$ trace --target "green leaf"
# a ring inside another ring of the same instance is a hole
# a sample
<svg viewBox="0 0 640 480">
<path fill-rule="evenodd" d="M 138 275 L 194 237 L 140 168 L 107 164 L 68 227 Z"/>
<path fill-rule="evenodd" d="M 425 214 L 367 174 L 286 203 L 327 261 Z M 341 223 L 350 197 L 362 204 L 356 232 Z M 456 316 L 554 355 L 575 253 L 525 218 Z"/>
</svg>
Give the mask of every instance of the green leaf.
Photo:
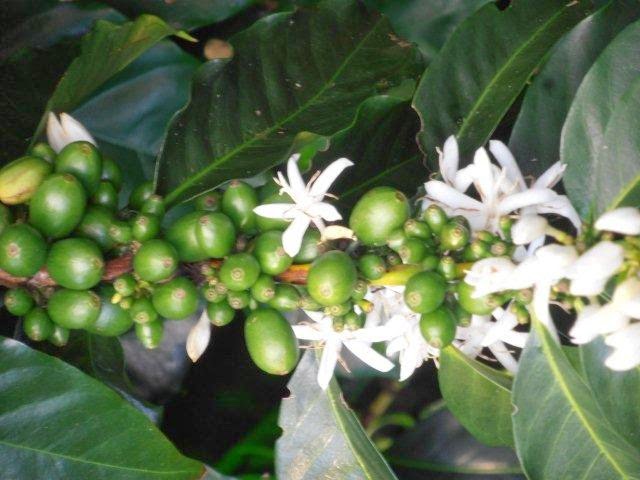
<svg viewBox="0 0 640 480">
<path fill-rule="evenodd" d="M 587 12 L 587 1 L 571 2 L 564 0 L 514 0 L 504 11 L 500 11 L 493 3 L 486 5 L 466 20 L 458 27 L 424 75 L 417 90 L 413 104 L 422 120 L 422 129 L 418 136 L 422 149 L 429 157 L 429 161 L 434 164 L 436 148 L 442 145 L 448 136 L 456 134 L 462 155 L 467 157 L 486 142 L 510 106 L 515 100 L 538 65 L 549 50 L 563 34 L 583 18 Z"/>
<path fill-rule="evenodd" d="M 168 203 L 189 199 L 230 179 L 252 176 L 283 161 L 296 135 L 306 131 L 329 137 L 349 126 L 360 104 L 367 98 L 384 92 L 414 74 L 418 60 L 418 51 L 393 36 L 386 19 L 370 12 L 357 2 L 332 0 L 319 7 L 272 15 L 261 20 L 231 39 L 236 53 L 230 61 L 213 60 L 203 65 L 194 78 L 191 103 L 176 117 L 169 131 L 158 166 L 157 184 Z"/>
<path fill-rule="evenodd" d="M 520 166 L 524 174 L 532 174 L 538 176 L 559 159 L 561 130 L 579 86 L 590 67 L 611 40 L 627 25 L 640 17 L 640 3 L 634 0 L 614 0 L 583 21 L 558 43 L 551 56 L 526 92 L 519 114 L 511 135 L 509 146 L 515 157 L 521 161 Z"/>
<path fill-rule="evenodd" d="M 129 22 L 118 26 L 106 21 L 98 21 L 90 33 L 83 38 L 80 56 L 75 59 L 64 74 L 47 105 L 47 111 L 68 112 L 79 106 L 107 81 L 123 69 L 151 47 L 167 36 L 180 34 L 160 19 L 151 15 L 142 15 L 133 22 Z M 33 138 L 36 139 L 43 130 L 46 119 L 46 111 Z"/>
<path fill-rule="evenodd" d="M 303 356 L 295 372 L 288 385 L 291 395 L 282 401 L 280 412 L 279 424 L 283 431 L 283 435 L 276 443 L 276 477 L 283 479 L 314 480 L 320 478 L 342 480 L 358 480 L 365 479 L 374 480 L 397 479 L 386 462 L 370 441 L 354 413 L 346 404 L 334 378 L 326 391 L 321 390 L 316 381 L 319 363 L 314 350 L 308 350 Z"/>
<path fill-rule="evenodd" d="M 178 1 L 156 0 L 103 0 L 106 4 L 110 5 L 130 17 L 135 17 L 144 13 L 153 14 L 163 19 L 175 28 L 189 30 L 219 22 L 231 17 L 253 4 L 256 0 L 182 0 Z"/>
<path fill-rule="evenodd" d="M 512 378 L 509 374 L 494 369 L 466 356 L 456 348 L 452 346 L 442 350 L 440 360 L 440 368 L 438 372 L 439 387 L 447 406 L 465 428 L 481 442 L 491 446 L 510 446 L 514 445 L 511 418 L 513 407 L 511 403 L 511 390 Z"/>
<path fill-rule="evenodd" d="M 591 479 L 596 480 L 613 478 L 640 479 L 640 453 L 625 441 L 623 437 L 607 422 L 586 384 L 575 371 L 557 344 L 543 325 L 534 319 L 531 336 L 520 358 L 519 372 L 515 379 L 513 390 L 513 402 L 516 408 L 513 418 L 513 423 L 516 447 L 525 472 L 529 478 L 570 479 Z"/>
<path fill-rule="evenodd" d="M 640 449 L 640 389 L 640 366 L 628 371 L 621 372 L 613 371 L 604 365 L 604 361 L 611 351 L 606 345 L 601 337 L 589 343 L 580 347 L 580 354 L 583 365 L 584 376 L 600 407 L 609 421 L 621 435 L 625 437 L 629 443 Z"/>
<path fill-rule="evenodd" d="M 397 34 L 406 40 L 416 43 L 427 61 L 433 59 L 459 23 L 490 0 L 365 0 L 366 4 L 379 10 L 389 18 L 392 26 Z"/>
<path fill-rule="evenodd" d="M 1 338 L 0 343 L 0 460 L 5 478 L 28 479 L 45 478 L 53 480 L 82 479 L 108 480 L 131 479 L 197 479 L 204 473 L 204 467 L 197 462 L 182 456 L 154 425 L 113 391 L 64 362 L 31 349 L 17 341 Z"/>
</svg>

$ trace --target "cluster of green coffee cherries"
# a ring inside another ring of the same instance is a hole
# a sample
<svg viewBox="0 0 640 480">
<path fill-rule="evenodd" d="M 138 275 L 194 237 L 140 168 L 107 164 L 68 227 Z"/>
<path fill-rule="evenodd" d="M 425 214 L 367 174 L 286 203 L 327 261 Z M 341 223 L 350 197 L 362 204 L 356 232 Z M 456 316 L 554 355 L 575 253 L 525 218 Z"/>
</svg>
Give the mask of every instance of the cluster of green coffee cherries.
<svg viewBox="0 0 640 480">
<path fill-rule="evenodd" d="M 283 249 L 282 236 L 289 224 L 286 220 L 261 217 L 253 211 L 259 204 L 292 202 L 273 181 L 257 189 L 242 181 L 230 181 L 223 191 L 211 191 L 192 201 L 191 210 L 166 226 L 164 199 L 154 193 L 152 182 L 143 183 L 132 191 L 124 208 L 118 208 L 123 174 L 116 163 L 100 153 L 93 144 L 82 141 L 69 144 L 57 154 L 45 143 L 38 144 L 26 155 L 0 169 L 0 267 L 16 285 L 5 293 L 4 305 L 11 314 L 23 317 L 23 330 L 30 339 L 62 346 L 68 341 L 70 330 L 81 329 L 100 335 L 119 336 L 133 328 L 141 344 L 154 349 L 162 341 L 164 320 L 190 318 L 203 303 L 211 323 L 219 327 L 229 324 L 240 310 L 245 312 L 245 338 L 251 358 L 264 371 L 279 375 L 293 370 L 299 356 L 298 341 L 283 313 L 300 309 L 322 312 L 331 318 L 336 331 L 361 328 L 373 306 L 366 293 L 377 285 L 406 285 L 404 297 L 409 308 L 422 315 L 421 330 L 426 340 L 439 348 L 453 341 L 456 325 L 467 323 L 471 314 L 487 314 L 505 300 L 492 297 L 472 298 L 471 287 L 460 281 L 466 264 L 491 255 L 510 255 L 514 245 L 484 231 L 471 238 L 469 226 L 463 217 L 448 218 L 442 209 L 433 204 L 416 218 L 410 218 L 410 205 L 404 194 L 390 187 L 377 187 L 365 194 L 355 206 L 348 223 L 358 240 L 324 241 L 317 229 L 306 230 L 299 253 L 293 259 Z"/>
</svg>

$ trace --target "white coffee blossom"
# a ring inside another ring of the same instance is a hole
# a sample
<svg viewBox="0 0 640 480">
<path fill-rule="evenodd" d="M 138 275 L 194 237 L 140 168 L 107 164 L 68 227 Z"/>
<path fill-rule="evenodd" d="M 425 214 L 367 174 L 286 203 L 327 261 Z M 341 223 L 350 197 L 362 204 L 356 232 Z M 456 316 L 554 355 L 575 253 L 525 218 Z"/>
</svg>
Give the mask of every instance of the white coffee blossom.
<svg viewBox="0 0 640 480">
<path fill-rule="evenodd" d="M 627 235 L 640 235 L 640 210 L 633 207 L 623 207 L 605 213 L 599 217 L 594 226 L 597 230 L 606 231 Z"/>
<path fill-rule="evenodd" d="M 96 145 L 96 141 L 82 124 L 67 113 L 61 113 L 59 118 L 52 112 L 50 112 L 47 121 L 47 136 L 48 142 L 53 149 L 58 153 L 68 144 L 78 141 L 86 141 Z"/>
</svg>

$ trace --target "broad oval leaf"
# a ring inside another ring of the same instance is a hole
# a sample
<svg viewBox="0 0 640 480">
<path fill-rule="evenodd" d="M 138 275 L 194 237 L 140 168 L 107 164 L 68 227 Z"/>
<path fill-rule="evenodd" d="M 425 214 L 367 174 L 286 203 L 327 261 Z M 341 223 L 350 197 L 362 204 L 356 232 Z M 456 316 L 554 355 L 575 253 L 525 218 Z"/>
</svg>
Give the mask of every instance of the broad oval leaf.
<svg viewBox="0 0 640 480">
<path fill-rule="evenodd" d="M 559 38 L 587 14 L 588 1 L 544 0 L 515 0 L 502 12 L 493 3 L 486 5 L 458 26 L 436 59 L 429 66 L 418 87 L 413 103 L 422 121 L 422 129 L 418 136 L 422 150 L 428 155 L 432 166 L 436 150 L 450 134 L 457 136 L 461 154 L 466 157 L 486 142 L 535 69 Z"/>
<path fill-rule="evenodd" d="M 580 347 L 580 354 L 582 362 L 584 375 L 600 407 L 610 422 L 623 437 L 630 443 L 640 450 L 640 366 L 628 371 L 621 372 L 613 371 L 604 365 L 604 361 L 611 352 L 611 348 L 606 346 L 601 337 L 589 343 Z"/>
<path fill-rule="evenodd" d="M 317 385 L 318 360 L 313 350 L 308 350 L 303 356 L 288 386 L 291 393 L 290 397 L 283 399 L 280 410 L 279 424 L 283 431 L 282 437 L 276 441 L 276 476 L 281 479 L 314 480 L 320 478 L 328 480 L 392 480 L 397 479 L 386 462 L 370 441 L 354 413 L 346 404 L 335 379 L 332 380 L 328 389 L 324 391 Z"/>
<path fill-rule="evenodd" d="M 538 176 L 559 159 L 561 130 L 579 86 L 590 67 L 611 40 L 627 25 L 640 17 L 640 3 L 634 0 L 612 0 L 591 16 L 585 19 L 560 41 L 541 70 L 527 90 L 508 145 L 516 158 L 521 160 L 520 166 L 524 173 Z"/>
<path fill-rule="evenodd" d="M 543 325 L 534 319 L 530 338 L 520 358 L 519 371 L 515 379 L 513 390 L 513 402 L 517 410 L 512 417 L 517 451 L 527 478 L 535 479 L 573 480 L 577 479 L 594 480 L 621 478 L 628 479 L 640 479 L 640 452 L 625 441 L 602 414 L 590 390 L 571 365 L 560 348 Z"/>
<path fill-rule="evenodd" d="M 367 11 L 361 4 L 350 1 L 332 0 L 312 9 L 300 9 L 293 13 L 274 14 L 257 22 L 250 28 L 231 38 L 236 55 L 229 61 L 214 60 L 203 65 L 194 78 L 191 102 L 174 120 L 169 130 L 158 166 L 157 185 L 168 203 L 189 199 L 230 179 L 252 176 L 283 161 L 296 135 L 304 131 L 331 137 L 351 123 L 359 105 L 367 98 L 385 91 L 407 77 L 413 76 L 419 63 L 417 50 L 393 35 L 385 18 Z"/>
<path fill-rule="evenodd" d="M 195 480 L 204 473 L 204 466 L 181 455 L 175 448 L 149 420 L 113 391 L 64 362 L 34 350 L 14 340 L 0 338 L 0 462 L 4 478 L 28 479 L 45 478 L 53 480 L 81 479 L 110 480 L 176 479 Z"/>
<path fill-rule="evenodd" d="M 637 47 L 640 41 L 640 21 L 636 21 L 623 30 L 609 45 L 598 58 L 585 77 L 577 93 L 563 128 L 561 140 L 561 158 L 568 166 L 563 180 L 567 192 L 578 211 L 586 215 L 592 207 L 597 213 L 620 204 L 637 204 L 638 198 L 634 198 L 634 186 L 640 173 L 640 163 L 636 160 L 640 154 L 636 132 L 640 117 L 637 107 L 636 83 L 640 76 L 640 51 Z"/>
<path fill-rule="evenodd" d="M 510 446 L 514 445 L 513 438 L 511 416 L 513 409 L 511 401 L 511 391 L 512 377 L 505 372 L 496 370 L 467 357 L 455 347 L 451 346 L 442 350 L 438 375 L 440 389 L 447 406 L 465 428 L 481 442 L 491 446 Z"/>
</svg>

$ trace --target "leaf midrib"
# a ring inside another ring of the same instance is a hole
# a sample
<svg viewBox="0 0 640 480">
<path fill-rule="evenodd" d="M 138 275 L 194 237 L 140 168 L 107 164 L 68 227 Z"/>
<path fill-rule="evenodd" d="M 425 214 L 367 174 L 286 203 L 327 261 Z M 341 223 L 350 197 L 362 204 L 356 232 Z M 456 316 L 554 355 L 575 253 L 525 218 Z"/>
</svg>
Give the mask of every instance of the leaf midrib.
<svg viewBox="0 0 640 480">
<path fill-rule="evenodd" d="M 279 129 L 284 125 L 295 118 L 307 109 L 334 84 L 335 80 L 339 77 L 355 55 L 356 55 L 372 34 L 376 31 L 383 21 L 382 15 L 375 23 L 367 34 L 363 36 L 360 41 L 333 74 L 318 91 L 296 110 L 266 129 L 253 135 L 251 139 L 240 144 L 230 151 L 212 162 L 207 166 L 191 177 L 165 196 L 165 205 L 172 205 L 182 193 L 218 166 L 225 163 L 237 154 L 252 145 L 252 144 Z M 183 200 L 187 201 L 196 196 Z"/>
<path fill-rule="evenodd" d="M 470 110 L 457 135 L 459 139 L 465 135 L 471 120 L 477 113 L 486 96 L 493 90 L 497 82 L 502 76 L 507 74 L 507 71 L 511 66 L 515 59 L 520 57 L 521 53 L 525 50 L 532 44 L 533 40 L 538 38 L 547 28 L 550 24 L 555 23 L 556 19 L 564 13 L 567 8 L 572 8 L 566 5 L 548 20 L 542 24 L 540 28 L 536 29 L 534 34 L 519 47 L 514 52 L 509 59 L 497 72 L 482 93 L 475 102 Z M 516 92 L 513 96 L 515 98 L 520 92 Z M 482 143 L 488 139 L 486 135 Z"/>
</svg>

